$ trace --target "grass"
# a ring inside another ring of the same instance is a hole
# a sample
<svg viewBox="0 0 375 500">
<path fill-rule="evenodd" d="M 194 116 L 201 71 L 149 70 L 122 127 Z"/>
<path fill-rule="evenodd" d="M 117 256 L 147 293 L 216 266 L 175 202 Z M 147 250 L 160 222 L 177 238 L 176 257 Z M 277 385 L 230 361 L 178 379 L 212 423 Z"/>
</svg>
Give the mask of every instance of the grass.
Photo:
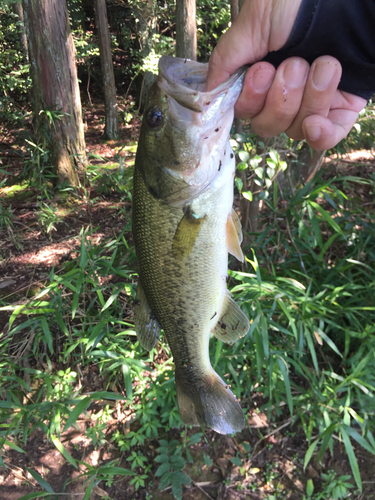
<svg viewBox="0 0 375 500">
<path fill-rule="evenodd" d="M 137 279 L 135 258 L 129 219 L 122 231 L 97 245 L 92 244 L 93 227 L 81 230 L 78 257 L 52 270 L 45 284 L 32 298 L 2 299 L 0 311 L 9 315 L 7 326 L 0 335 L 0 375 L 2 390 L 0 405 L 0 465 L 7 466 L 2 458 L 12 449 L 20 454 L 33 433 L 41 431 L 73 468 L 83 467 L 87 500 L 95 486 L 102 481 L 106 484 L 127 476 L 135 491 L 145 489 L 151 480 L 161 489 L 170 488 L 176 499 L 181 499 L 184 487 L 191 482 L 187 465 L 194 461 L 191 451 L 195 445 L 207 443 L 207 433 L 184 429 L 176 405 L 173 364 L 168 346 L 163 339 L 153 351 L 146 353 L 137 343 L 132 317 L 132 307 Z M 334 451 L 335 442 L 340 442 L 346 453 L 357 490 L 363 490 L 357 455 L 360 447 L 375 455 L 375 329 L 373 320 L 375 308 L 375 231 L 374 214 L 363 210 L 356 200 L 345 195 L 345 188 L 355 192 L 358 186 L 374 190 L 374 180 L 347 176 L 324 180 L 319 176 L 285 202 L 280 205 L 276 188 L 269 197 L 262 231 L 254 236 L 255 244 L 246 253 L 246 269 L 229 271 L 229 288 L 252 322 L 249 334 L 231 346 L 212 339 L 210 346 L 211 359 L 216 370 L 225 377 L 247 413 L 252 400 L 261 401 L 270 425 L 301 426 L 307 443 L 303 467 L 318 463 Z M 111 442 L 125 456 L 126 467 L 118 466 L 119 460 L 95 466 L 74 457 L 73 451 L 63 439 L 64 432 L 75 427 L 80 416 L 90 414 L 92 424 L 85 435 L 92 446 L 98 448 L 107 442 L 107 427 L 115 407 L 117 415 L 126 414 L 138 423 L 125 433 L 118 428 L 111 436 Z M 103 192 L 120 194 L 125 202 L 131 202 L 132 171 L 121 164 L 118 169 L 102 171 L 93 168 L 87 173 L 91 183 Z M 323 482 L 317 493 L 310 481 L 306 483 L 306 499 L 341 498 L 351 494 L 347 476 L 322 476 Z M 239 436 L 239 452 L 231 457 L 232 465 L 238 469 L 240 487 L 253 489 L 255 468 L 250 466 L 256 452 Z M 81 384 L 82 372 L 92 366 L 96 366 L 105 384 L 104 390 L 92 391 Z M 48 234 L 59 222 L 56 210 L 46 203 L 41 209 L 39 220 Z M 45 492 L 27 494 L 23 499 L 54 497 L 53 487 L 35 470 L 29 468 L 29 473 Z M 263 479 L 264 484 L 272 483 L 278 475 L 276 466 L 271 464 Z M 285 489 L 270 495 L 269 499 L 285 498 Z M 150 457 L 145 451 L 152 442 L 156 451 Z M 104 399 L 105 407 L 98 411 L 96 405 Z"/>
</svg>

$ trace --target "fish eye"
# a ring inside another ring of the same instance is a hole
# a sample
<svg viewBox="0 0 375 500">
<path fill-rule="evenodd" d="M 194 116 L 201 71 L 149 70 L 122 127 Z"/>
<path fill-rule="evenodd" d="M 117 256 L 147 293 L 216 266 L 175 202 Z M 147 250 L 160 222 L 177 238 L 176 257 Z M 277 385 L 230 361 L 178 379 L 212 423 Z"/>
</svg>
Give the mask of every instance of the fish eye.
<svg viewBox="0 0 375 500">
<path fill-rule="evenodd" d="M 147 122 L 150 127 L 155 128 L 159 126 L 163 123 L 163 114 L 161 110 L 157 107 L 153 107 L 148 113 L 147 116 Z"/>
</svg>

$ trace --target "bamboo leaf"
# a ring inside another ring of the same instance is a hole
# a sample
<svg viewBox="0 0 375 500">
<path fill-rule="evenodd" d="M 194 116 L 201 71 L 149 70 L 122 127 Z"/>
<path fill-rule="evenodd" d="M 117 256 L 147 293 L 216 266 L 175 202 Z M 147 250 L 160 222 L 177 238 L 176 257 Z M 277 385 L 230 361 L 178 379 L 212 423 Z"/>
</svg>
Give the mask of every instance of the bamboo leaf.
<svg viewBox="0 0 375 500">
<path fill-rule="evenodd" d="M 291 415 L 293 415 L 293 400 L 291 392 L 290 382 L 289 377 L 287 364 L 285 360 L 280 356 L 277 356 L 277 360 L 283 377 L 286 390 L 287 400 Z"/>
<path fill-rule="evenodd" d="M 91 401 L 91 398 L 87 397 L 86 397 L 80 401 L 75 407 L 70 414 L 67 420 L 64 429 L 63 433 L 64 432 L 71 426 L 75 423 L 80 414 L 86 410 Z"/>
<path fill-rule="evenodd" d="M 91 399 L 99 400 L 100 399 L 119 400 L 123 400 L 127 399 L 122 396 L 122 395 L 105 391 L 99 391 L 90 394 Z"/>
<path fill-rule="evenodd" d="M 86 490 L 85 495 L 83 499 L 84 500 L 89 500 L 94 486 L 94 478 L 92 478 L 89 482 L 89 484 Z"/>
<path fill-rule="evenodd" d="M 339 235 L 339 233 L 334 233 L 323 246 L 318 258 L 320 259 L 318 260 L 322 260 L 325 254 L 328 249 L 337 238 Z"/>
<path fill-rule="evenodd" d="M 345 447 L 346 452 L 350 463 L 354 478 L 359 489 L 362 494 L 362 484 L 358 464 L 349 436 L 344 427 L 342 427 L 341 432 Z"/>
<path fill-rule="evenodd" d="M 129 475 L 133 475 L 137 474 L 133 471 L 124 468 L 112 466 L 103 466 L 105 467 L 100 467 L 97 472 L 104 476 L 105 475 L 113 474 L 114 475 L 125 475 L 125 476 Z"/>
<path fill-rule="evenodd" d="M 38 483 L 41 486 L 48 492 L 50 493 L 54 493 L 54 491 L 47 481 L 46 482 L 38 472 L 26 467 L 26 469 L 31 475 Z"/>
<path fill-rule="evenodd" d="M 45 339 L 51 354 L 53 354 L 53 341 L 52 337 L 47 321 L 45 317 L 42 317 L 41 320 L 41 324 Z"/>
<path fill-rule="evenodd" d="M 304 463 L 304 468 L 305 470 L 319 442 L 319 439 L 317 439 L 311 444 L 306 453 Z"/>
<path fill-rule="evenodd" d="M 74 319 L 78 305 L 79 297 L 80 299 L 81 290 L 81 286 L 83 281 L 84 275 L 84 271 L 82 270 L 79 275 L 77 279 L 76 287 L 76 291 L 73 297 L 72 304 L 72 319 Z"/>
<path fill-rule="evenodd" d="M 29 500 L 38 499 L 42 497 L 46 497 L 50 496 L 50 493 L 41 491 L 42 492 L 36 492 L 30 493 L 26 495 L 19 498 L 18 500 Z"/>
<path fill-rule="evenodd" d="M 315 349 L 311 335 L 308 329 L 306 329 L 305 332 L 305 336 L 310 352 L 313 362 L 315 370 L 316 370 L 317 374 L 319 374 L 319 370 L 317 358 Z"/>
<path fill-rule="evenodd" d="M 342 236 L 344 236 L 344 234 L 340 227 L 338 225 L 326 210 L 323 209 L 320 205 L 313 201 L 309 200 L 309 204 L 316 210 L 321 214 L 324 219 L 332 228 L 333 229 Z"/>
<path fill-rule="evenodd" d="M 121 286 L 111 295 L 102 308 L 101 312 L 105 311 L 118 297 L 119 295 L 122 291 L 125 285 L 126 284 L 122 284 L 122 286 Z"/>
<path fill-rule="evenodd" d="M 2 442 L 1 446 L 4 444 L 8 446 L 9 446 L 9 448 L 13 449 L 18 452 L 23 453 L 25 453 L 26 452 L 12 442 L 6 439 L 4 439 L 3 444 Z M 1 444 L 1 440 L 0 442 Z"/>
<path fill-rule="evenodd" d="M 21 305 L 17 307 L 16 308 L 12 314 L 11 315 L 9 321 L 9 330 L 10 330 L 12 325 L 14 321 L 18 315 L 25 307 L 25 305 Z M 4 307 L 3 309 L 5 309 Z"/>
<path fill-rule="evenodd" d="M 124 380 L 126 395 L 129 400 L 131 400 L 132 394 L 132 378 L 131 378 L 129 365 L 125 363 L 121 363 Z"/>
<path fill-rule="evenodd" d="M 332 350 L 342 358 L 343 357 L 341 353 L 334 343 L 320 328 L 316 327 L 316 330 L 320 337 L 324 339 L 326 343 L 330 346 Z"/>
<path fill-rule="evenodd" d="M 345 431 L 350 436 L 358 442 L 361 446 L 374 455 L 375 455 L 375 448 L 369 444 L 369 442 L 362 436 L 359 433 L 349 426 L 343 424 L 342 427 Z"/>
<path fill-rule="evenodd" d="M 91 346 L 96 346 L 97 344 L 105 334 L 107 332 L 103 332 L 103 329 L 107 323 L 107 319 L 103 319 L 94 327 L 87 343 L 87 348 L 86 346 L 87 351 Z"/>
<path fill-rule="evenodd" d="M 87 262 L 87 255 L 85 241 L 84 235 L 83 234 L 81 239 L 80 258 L 80 267 L 81 269 L 85 269 Z"/>
<path fill-rule="evenodd" d="M 55 317 L 58 324 L 61 329 L 66 336 L 69 336 L 69 333 L 63 318 L 60 312 L 56 311 L 55 312 Z"/>
<path fill-rule="evenodd" d="M 54 445 L 67 461 L 76 468 L 78 468 L 77 462 L 75 460 L 66 449 L 61 442 L 55 435 L 51 435 L 51 439 Z"/>
</svg>

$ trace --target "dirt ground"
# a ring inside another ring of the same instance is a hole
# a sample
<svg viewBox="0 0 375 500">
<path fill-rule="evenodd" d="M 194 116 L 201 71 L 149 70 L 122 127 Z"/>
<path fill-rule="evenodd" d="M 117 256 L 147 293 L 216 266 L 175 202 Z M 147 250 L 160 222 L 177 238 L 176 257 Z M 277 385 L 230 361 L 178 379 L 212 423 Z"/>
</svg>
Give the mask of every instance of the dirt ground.
<svg viewBox="0 0 375 500">
<path fill-rule="evenodd" d="M 311 463 L 307 470 L 303 471 L 303 459 L 308 445 L 299 425 L 293 426 L 288 414 L 276 425 L 269 425 L 266 415 L 256 410 L 254 403 L 247 416 L 249 428 L 234 437 L 221 436 L 208 429 L 205 434 L 207 439 L 189 448 L 195 461 L 184 470 L 193 480 L 190 486 L 184 487 L 183 500 L 258 500 L 270 498 L 279 487 L 276 499 L 302 500 L 308 478 L 313 479 L 318 489 L 320 473 L 333 469 L 339 474 L 350 474 L 350 467 L 343 448 L 339 443 L 335 446 L 333 459 L 326 455 L 320 463 Z M 119 233 L 127 221 L 131 206 L 126 206 L 122 217 L 117 216 L 121 196 L 114 192 L 99 197 L 95 204 L 91 205 L 85 201 L 65 217 L 49 235 L 39 229 L 36 217 L 37 205 L 35 196 L 24 198 L 16 194 L 11 199 L 15 227 L 2 230 L 0 236 L 0 290 L 3 300 L 8 295 L 22 296 L 34 287 L 42 287 L 52 267 L 61 265 L 64 260 L 72 258 L 79 245 L 79 231 L 90 225 L 97 229 L 92 237 L 94 243 Z M 4 457 L 6 468 L 0 469 L 0 500 L 17 500 L 22 496 L 41 489 L 26 468 L 34 469 L 58 492 L 65 492 L 59 499 L 83 499 L 86 489 L 84 476 L 66 461 L 44 434 L 38 431 L 29 438 L 23 454 L 8 449 Z M 62 435 L 62 442 L 74 458 L 95 466 L 117 461 L 116 466 L 128 468 L 127 458 L 112 445 L 111 436 L 117 430 L 125 434 L 137 428 L 138 423 L 124 419 L 115 404 L 114 411 L 105 431 L 106 443 L 95 450 L 86 434 L 86 429 L 92 425 L 91 419 L 81 415 L 78 429 L 71 428 Z M 103 142 L 103 108 L 99 106 L 85 112 L 87 150 L 113 162 L 119 145 L 136 139 L 140 122 L 136 119 L 131 125 L 122 127 L 121 140 L 114 142 Z M 117 500 L 145 499 L 165 500 L 173 498 L 170 488 L 159 492 L 157 478 L 136 492 L 128 477 L 117 478 L 113 481 L 101 481 L 93 490 L 90 499 L 108 498 Z M 24 150 L 19 146 L 23 131 L 6 131 L 0 146 L 1 168 L 13 174 L 22 170 Z M 375 500 L 375 458 L 362 449 L 357 449 L 364 489 L 363 494 L 355 494 L 350 498 Z M 352 175 L 351 168 L 359 161 L 374 170 L 373 155 L 365 151 L 343 157 L 335 168 L 348 175 Z M 82 375 L 86 387 L 91 391 L 106 390 L 106 381 L 100 378 L 97 367 L 88 365 Z M 252 450 L 244 462 L 245 472 L 231 460 L 244 451 L 242 443 L 248 442 Z M 155 439 L 141 450 L 152 463 L 159 443 Z M 121 153 L 128 164 L 134 160 L 134 151 Z M 1 330 L 5 325 L 9 316 L 3 313 L 0 317 Z M 203 453 L 209 456 L 212 463 L 207 466 L 203 460 Z M 153 474 L 159 464 L 154 463 Z M 95 410 L 90 407 L 88 415 Z M 177 430 L 175 438 L 180 438 Z"/>
</svg>

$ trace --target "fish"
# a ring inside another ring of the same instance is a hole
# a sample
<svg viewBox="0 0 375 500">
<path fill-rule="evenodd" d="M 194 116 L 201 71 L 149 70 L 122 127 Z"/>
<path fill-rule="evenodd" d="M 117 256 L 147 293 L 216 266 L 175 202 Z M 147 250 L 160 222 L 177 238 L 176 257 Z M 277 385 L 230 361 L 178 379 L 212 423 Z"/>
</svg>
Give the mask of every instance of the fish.
<svg viewBox="0 0 375 500">
<path fill-rule="evenodd" d="M 234 342 L 248 333 L 249 320 L 233 299 L 226 285 L 228 273 L 228 252 L 243 261 L 241 224 L 233 206 L 233 189 L 235 169 L 235 158 L 228 140 L 234 114 L 234 105 L 242 89 L 244 70 L 240 69 L 215 89 L 208 92 L 205 87 L 208 64 L 164 55 L 159 62 L 159 73 L 147 96 L 136 156 L 133 180 L 132 211 L 132 227 L 139 272 L 139 277 L 134 305 L 134 323 L 139 342 L 147 350 L 154 348 L 163 330 L 173 355 L 178 408 L 184 425 L 208 427 L 223 435 L 241 431 L 245 425 L 244 414 L 238 401 L 228 386 L 214 370 L 209 359 L 209 342 L 211 333 L 224 342 Z"/>
</svg>

